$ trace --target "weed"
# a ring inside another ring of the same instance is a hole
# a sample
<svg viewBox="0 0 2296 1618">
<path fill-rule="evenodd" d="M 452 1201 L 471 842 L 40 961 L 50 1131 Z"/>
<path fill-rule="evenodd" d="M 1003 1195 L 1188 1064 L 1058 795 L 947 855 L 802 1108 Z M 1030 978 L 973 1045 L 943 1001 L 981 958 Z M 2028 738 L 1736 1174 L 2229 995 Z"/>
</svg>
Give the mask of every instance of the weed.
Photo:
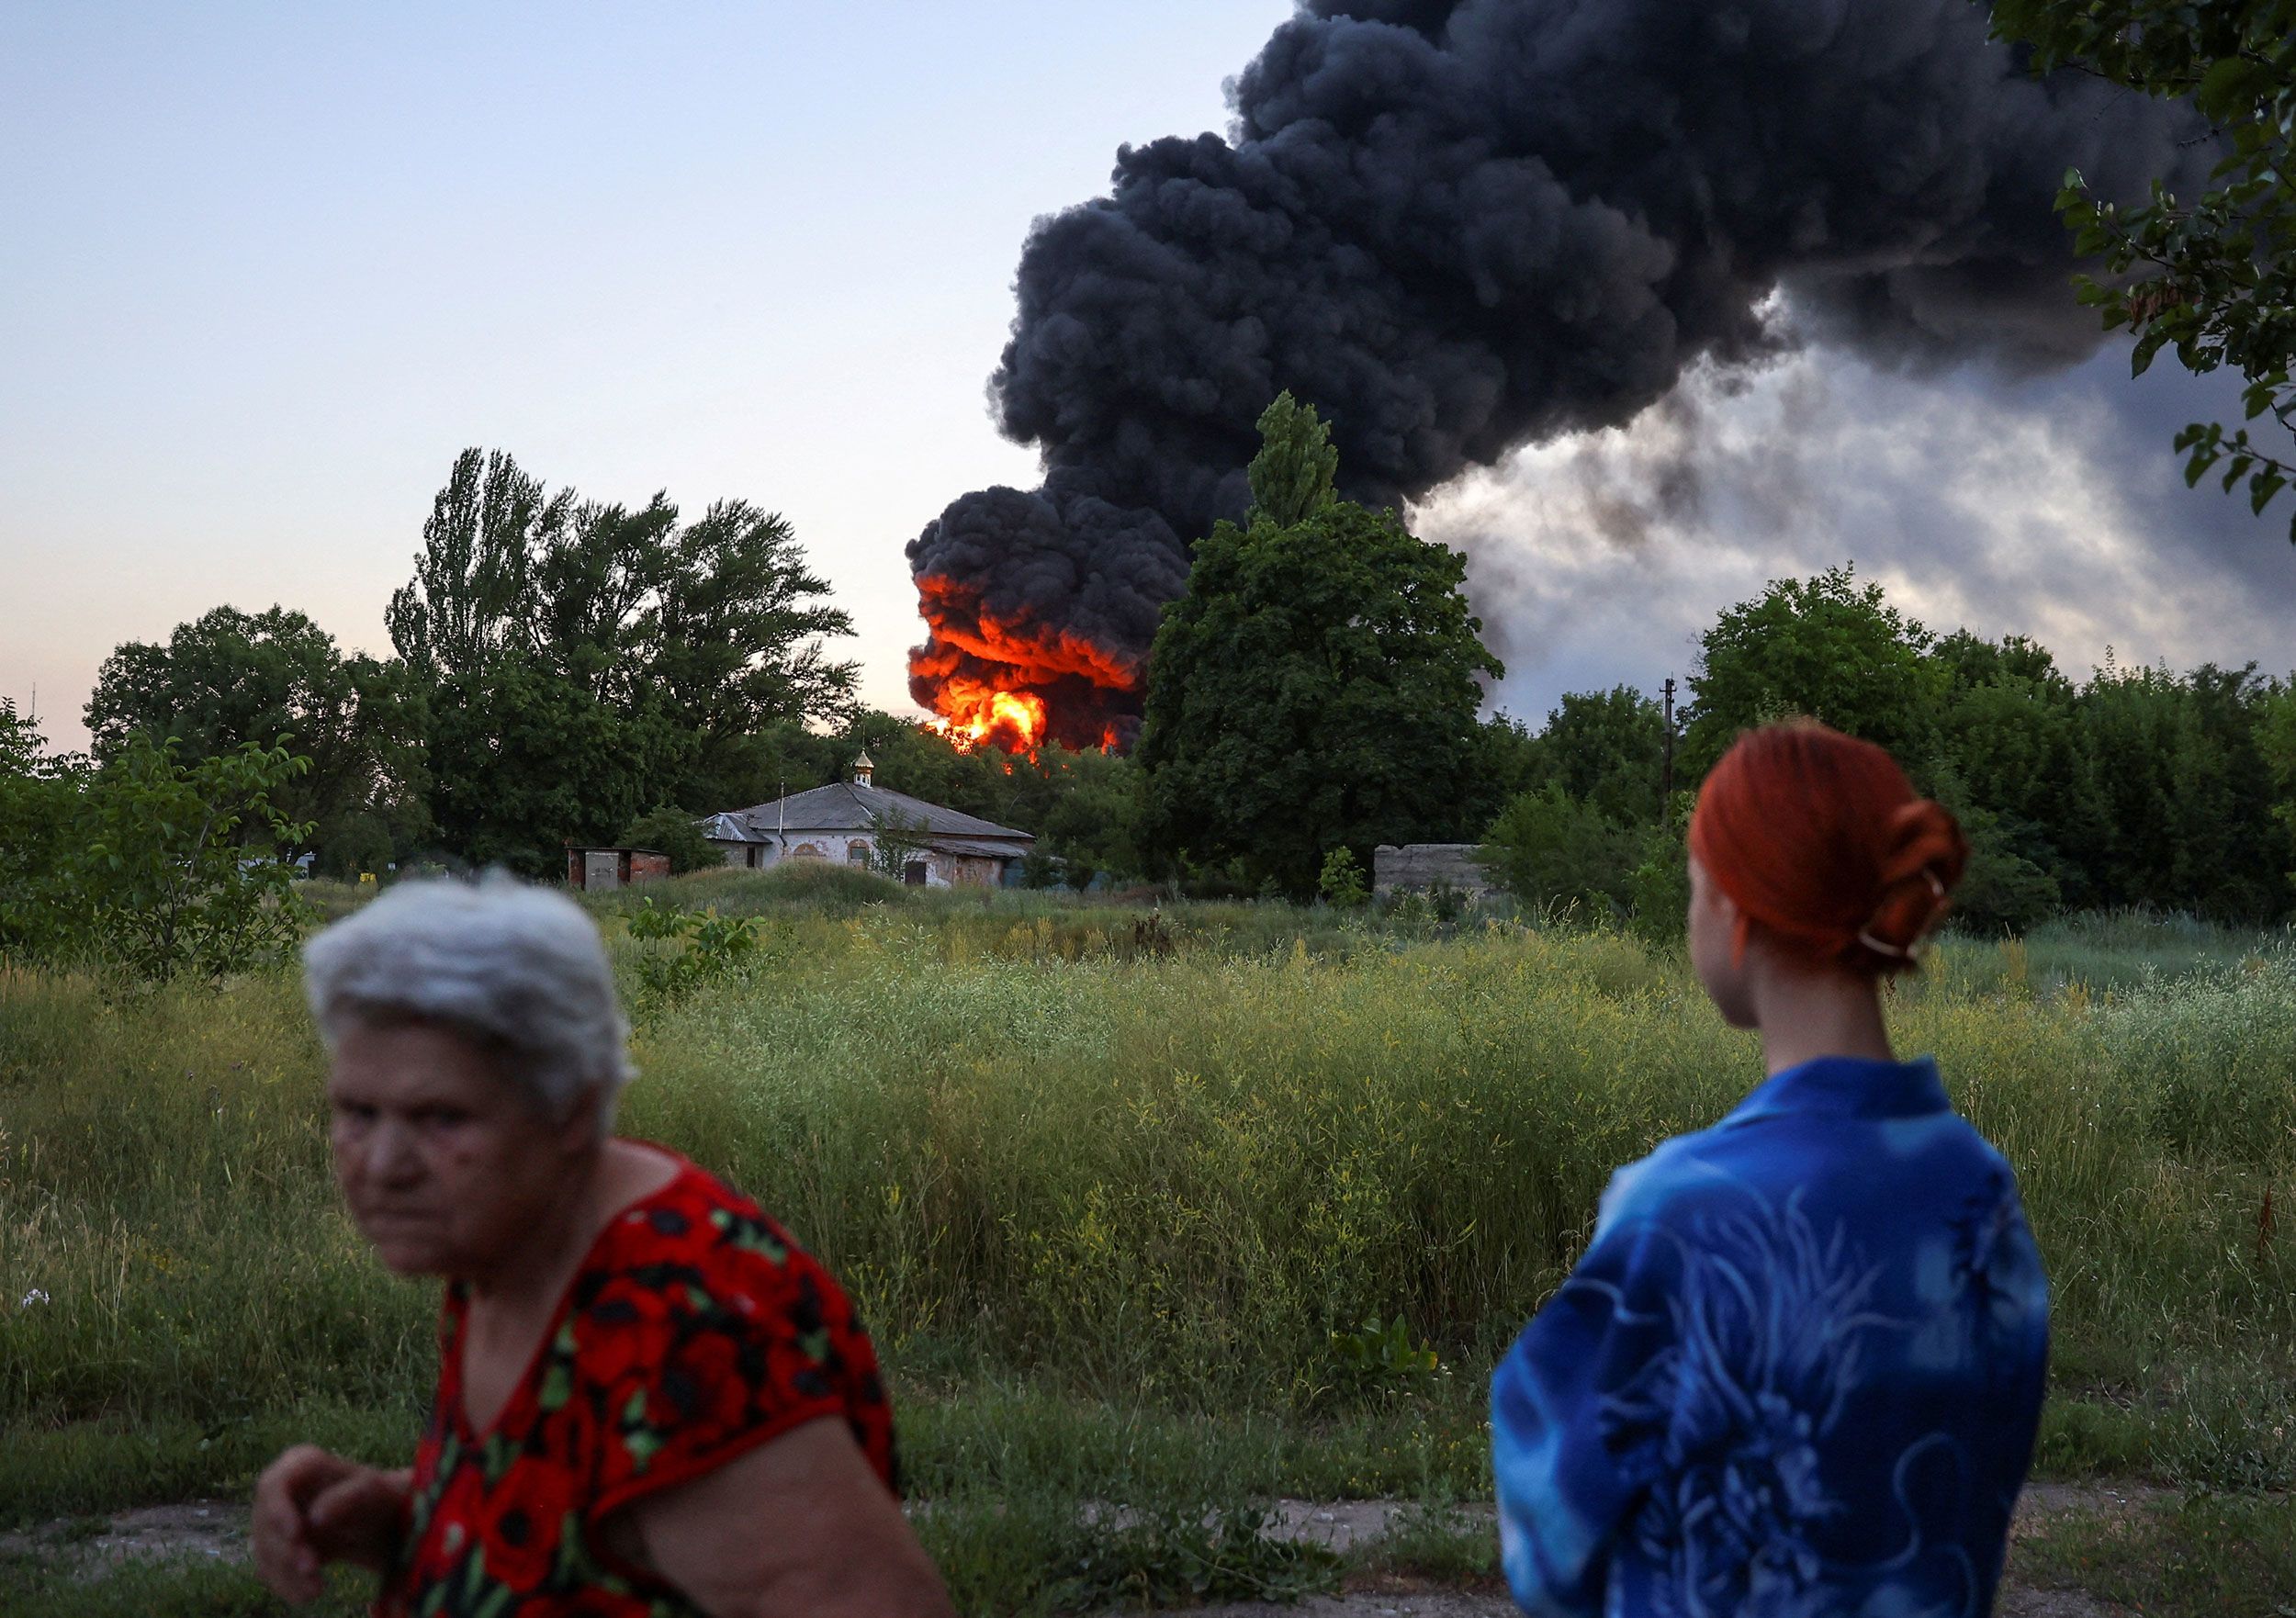
<svg viewBox="0 0 2296 1618">
<path fill-rule="evenodd" d="M 1408 1384 L 1437 1374 L 1442 1366 L 1434 1347 L 1412 1335 L 1401 1314 L 1384 1322 L 1375 1314 L 1353 1331 L 1334 1331 L 1330 1336 L 1337 1375 L 1342 1385 L 1358 1390 Z"/>
<path fill-rule="evenodd" d="M 1130 1589 L 1229 1566 L 1204 1513 L 1279 1495 L 1461 1498 L 1488 1487 L 1482 1388 L 1491 1365 L 1581 1252 L 1612 1169 L 1720 1116 L 1761 1074 L 1752 1041 L 1720 1028 L 1676 947 L 1490 915 L 1446 930 L 1430 904 L 1335 915 L 1281 905 L 1174 904 L 1154 914 L 1084 895 L 915 893 L 844 869 L 816 878 L 726 871 L 593 900 L 628 992 L 647 993 L 647 959 L 696 953 L 736 962 L 664 998 L 638 1032 L 628 1127 L 686 1152 L 763 1201 L 855 1291 L 884 1347 L 927 1531 L 974 1611 L 1041 1610 L 1070 1579 Z M 268 1455 L 299 1436 L 376 1459 L 404 1458 L 431 1385 L 436 1294 L 382 1273 L 338 1208 L 323 1144 L 321 1051 L 291 974 L 270 972 L 115 1002 L 87 975 L 0 969 L 0 1518 L 49 1517 L 244 1489 Z M 1958 1104 L 2015 1165 L 2054 1284 L 2056 1392 L 2043 1430 L 2043 1467 L 2249 1489 L 2296 1485 L 2296 1242 L 2257 1240 L 2265 1188 L 2296 1185 L 2296 955 L 2269 939 L 2174 932 L 2155 972 L 2137 971 L 2152 935 L 2040 934 L 2019 961 L 1996 944 L 1948 941 L 1888 1007 L 1900 1043 L 1937 1053 Z M 1120 1554 L 1078 1537 L 1076 1509 L 1097 1500 L 1172 1517 Z"/>
<path fill-rule="evenodd" d="M 2013 1556 L 2019 1579 L 2040 1589 L 2074 1588 L 2150 1618 L 2296 1618 L 2296 1500 L 2237 1496 L 2213 1499 L 2191 1498 L 2167 1509 L 2077 1514 L 2047 1524 L 2019 1545 Z"/>
</svg>

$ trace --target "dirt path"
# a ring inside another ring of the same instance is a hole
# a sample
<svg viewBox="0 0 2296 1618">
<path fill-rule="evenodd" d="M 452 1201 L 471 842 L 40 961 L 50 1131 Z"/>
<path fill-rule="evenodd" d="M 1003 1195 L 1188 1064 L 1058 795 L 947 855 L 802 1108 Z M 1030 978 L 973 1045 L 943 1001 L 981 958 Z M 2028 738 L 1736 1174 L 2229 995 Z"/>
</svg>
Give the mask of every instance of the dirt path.
<svg viewBox="0 0 2296 1618">
<path fill-rule="evenodd" d="M 236 1561 L 245 1558 L 247 1509 L 242 1501 L 198 1500 L 114 1513 L 103 1518 L 61 1519 L 28 1532 L 0 1535 L 0 1554 L 33 1555 L 75 1564 L 90 1578 L 130 1561 L 203 1557 Z M 1507 1618 L 1516 1611 L 1502 1587 L 1459 1588 L 1383 1575 L 1353 1578 L 1340 1595 L 1312 1597 L 1292 1606 L 1246 1602 L 1199 1609 L 1201 1618 Z M 2122 1610 L 2077 1591 L 2033 1590 L 2017 1580 L 2015 1543 L 2053 1521 L 2073 1513 L 2119 1515 L 2148 1510 L 2170 1495 L 2149 1485 L 2082 1483 L 2031 1485 L 2020 1500 L 2012 1535 L 2010 1571 L 1998 1608 L 2000 1618 L 2120 1618 Z M 1274 1535 L 1313 1543 L 1344 1555 L 1384 1537 L 1398 1517 L 1415 1508 L 1392 1500 L 1312 1501 L 1286 1499 L 1276 1502 Z M 1461 1507 L 1461 1520 L 1491 1522 L 1491 1507 Z"/>
</svg>

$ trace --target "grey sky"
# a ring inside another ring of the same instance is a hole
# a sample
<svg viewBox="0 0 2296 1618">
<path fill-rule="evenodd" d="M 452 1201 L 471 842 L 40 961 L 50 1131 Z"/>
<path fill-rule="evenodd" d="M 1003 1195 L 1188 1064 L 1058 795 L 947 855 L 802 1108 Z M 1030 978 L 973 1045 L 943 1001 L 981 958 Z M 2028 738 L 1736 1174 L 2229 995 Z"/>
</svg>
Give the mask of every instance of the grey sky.
<svg viewBox="0 0 2296 1618">
<path fill-rule="evenodd" d="M 952 496 L 996 481 L 1034 482 L 1032 458 L 995 436 L 982 394 L 1010 315 L 1010 277 L 1030 218 L 1099 190 L 1119 141 L 1222 126 L 1221 85 L 1289 9 L 1286 0 L 1182 0 L 1129 9 L 1015 0 L 980 6 L 144 6 L 0 0 L 0 695 L 39 702 L 55 740 L 79 744 L 78 710 L 104 655 L 220 603 L 301 607 L 349 646 L 387 652 L 380 615 L 456 450 L 502 446 L 541 477 L 608 500 L 748 498 L 785 512 L 857 621 L 869 700 L 906 707 L 902 653 L 920 633 L 901 545 Z M 1792 361 L 1730 399 L 1706 388 L 1623 434 L 1536 451 L 1428 502 L 1425 529 L 1475 551 L 1477 590 L 1512 667 L 1501 700 L 1533 719 L 1565 688 L 1680 672 L 1696 627 L 1770 577 L 1852 556 L 1934 623 L 2036 633 L 2082 669 L 2110 642 L 2125 660 L 2290 662 L 2296 550 L 2234 501 L 2183 494 L 2165 439 L 2199 390 L 2174 376 L 2132 389 L 2113 359 L 2024 384 L 1885 376 L 1824 358 Z"/>
</svg>

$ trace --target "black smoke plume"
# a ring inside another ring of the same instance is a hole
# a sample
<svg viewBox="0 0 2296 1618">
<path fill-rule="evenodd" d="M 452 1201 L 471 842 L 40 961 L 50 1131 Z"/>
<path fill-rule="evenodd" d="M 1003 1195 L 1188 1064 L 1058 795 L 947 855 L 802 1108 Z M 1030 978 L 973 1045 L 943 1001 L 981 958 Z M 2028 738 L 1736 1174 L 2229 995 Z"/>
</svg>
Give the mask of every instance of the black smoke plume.
<svg viewBox="0 0 2296 1618">
<path fill-rule="evenodd" d="M 2055 365 L 2095 346 L 2096 320 L 2071 298 L 2072 257 L 2051 202 L 2068 165 L 2113 196 L 2206 165 L 2192 115 L 2079 75 L 2034 81 L 1966 0 L 1309 0 L 1233 83 L 1232 137 L 1166 138 L 1120 152 L 1112 193 L 1039 221 L 1021 256 L 1014 332 L 992 383 L 1002 431 L 1043 453 L 1041 489 L 994 489 L 958 499 L 907 547 L 933 635 L 912 657 L 913 692 L 931 706 L 951 674 L 997 686 L 1052 686 L 1052 734 L 1075 742 L 1123 733 L 1161 605 L 1184 589 L 1189 544 L 1217 518 L 1242 512 L 1256 416 L 1285 388 L 1316 405 L 1333 427 L 1347 493 L 1375 504 L 1415 497 L 1532 439 L 1624 422 L 1671 390 L 1692 360 L 1744 361 L 1805 334 L 1892 362 Z"/>
</svg>

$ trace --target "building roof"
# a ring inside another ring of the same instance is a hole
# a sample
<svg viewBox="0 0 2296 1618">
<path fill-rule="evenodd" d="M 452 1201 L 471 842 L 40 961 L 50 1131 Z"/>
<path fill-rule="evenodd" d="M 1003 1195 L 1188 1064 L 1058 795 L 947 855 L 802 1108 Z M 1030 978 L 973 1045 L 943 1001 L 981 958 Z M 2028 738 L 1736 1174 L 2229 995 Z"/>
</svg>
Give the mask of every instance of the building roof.
<svg viewBox="0 0 2296 1618">
<path fill-rule="evenodd" d="M 868 832 L 895 822 L 938 843 L 951 838 L 992 838 L 1033 845 L 1033 835 L 895 792 L 847 781 L 793 794 L 784 798 L 707 818 L 704 834 L 719 840 L 760 841 L 784 829 L 792 836 L 819 832 Z"/>
</svg>

